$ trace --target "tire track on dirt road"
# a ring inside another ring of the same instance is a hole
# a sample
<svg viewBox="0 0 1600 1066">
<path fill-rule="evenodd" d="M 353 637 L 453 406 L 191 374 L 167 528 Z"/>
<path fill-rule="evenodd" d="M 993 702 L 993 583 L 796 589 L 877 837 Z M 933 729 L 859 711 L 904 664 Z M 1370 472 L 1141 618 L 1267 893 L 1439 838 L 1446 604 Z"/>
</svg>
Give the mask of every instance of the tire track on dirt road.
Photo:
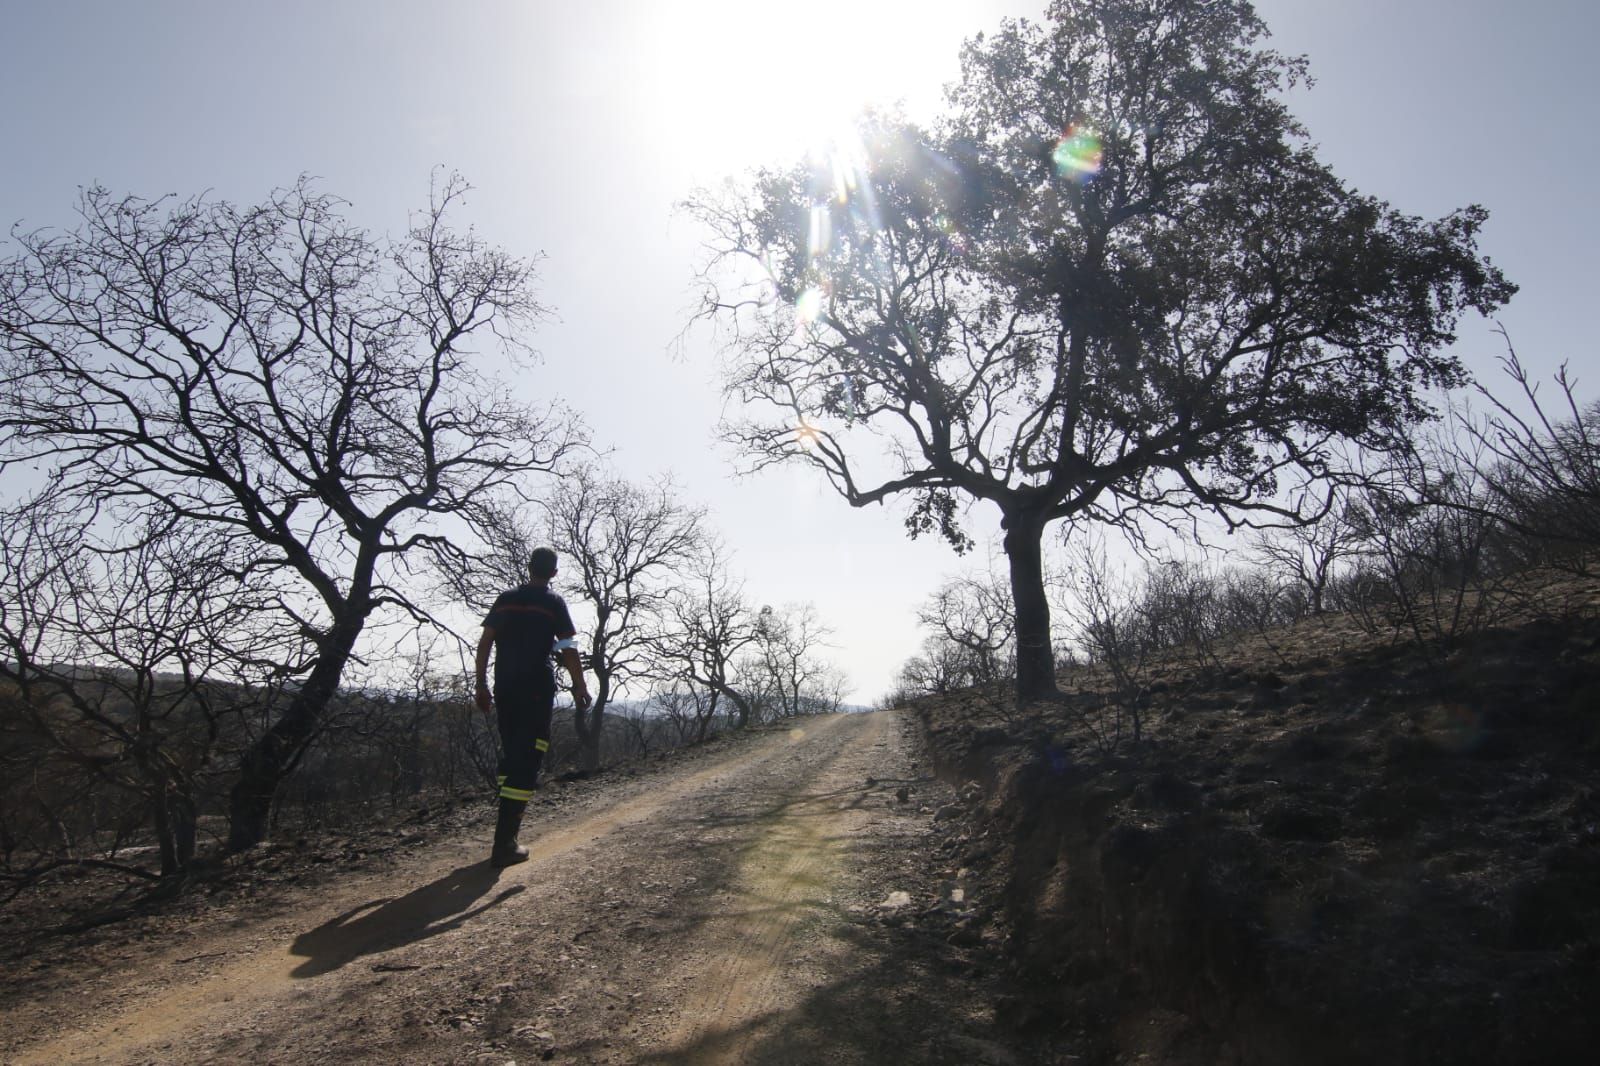
<svg viewBox="0 0 1600 1066">
<path fill-rule="evenodd" d="M 891 719 L 887 711 L 857 717 L 850 726 L 857 733 L 799 793 L 782 797 L 764 818 L 759 837 L 745 855 L 734 881 L 735 895 L 730 912 L 701 929 L 700 963 L 678 978 L 694 990 L 686 999 L 661 1060 L 712 1065 L 747 1062 L 755 1042 L 770 1040 L 787 1012 L 810 991 L 803 982 L 789 980 L 789 965 L 804 944 L 806 927 L 826 924 L 834 908 L 832 894 L 849 856 L 851 834 L 861 829 L 868 816 L 861 806 L 864 780 L 893 760 L 886 753 Z"/>
</svg>

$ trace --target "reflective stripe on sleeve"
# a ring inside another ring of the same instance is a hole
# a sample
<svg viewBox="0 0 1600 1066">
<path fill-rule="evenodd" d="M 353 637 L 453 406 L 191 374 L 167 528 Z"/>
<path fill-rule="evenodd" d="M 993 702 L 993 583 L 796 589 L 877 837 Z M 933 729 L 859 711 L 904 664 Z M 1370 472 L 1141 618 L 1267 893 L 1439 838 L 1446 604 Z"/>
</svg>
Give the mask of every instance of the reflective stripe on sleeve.
<svg viewBox="0 0 1600 1066">
<path fill-rule="evenodd" d="M 535 740 L 535 749 L 540 752 L 547 752 L 551 746 L 547 740 L 541 738 Z"/>
</svg>

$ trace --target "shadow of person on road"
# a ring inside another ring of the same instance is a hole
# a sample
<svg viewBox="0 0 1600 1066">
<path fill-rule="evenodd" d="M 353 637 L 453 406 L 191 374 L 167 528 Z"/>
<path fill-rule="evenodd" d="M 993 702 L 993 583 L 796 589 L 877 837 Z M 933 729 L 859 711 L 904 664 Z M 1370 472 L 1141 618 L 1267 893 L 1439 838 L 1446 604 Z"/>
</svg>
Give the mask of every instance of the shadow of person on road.
<svg viewBox="0 0 1600 1066">
<path fill-rule="evenodd" d="M 291 945 L 290 953 L 307 959 L 290 973 L 293 978 L 310 978 L 334 971 L 362 956 L 401 947 L 450 930 L 525 889 L 525 885 L 513 885 L 479 906 L 472 905 L 492 889 L 501 873 L 485 861 L 458 868 L 438 880 L 418 888 L 401 897 L 375 900 L 360 905 L 299 936 Z"/>
</svg>

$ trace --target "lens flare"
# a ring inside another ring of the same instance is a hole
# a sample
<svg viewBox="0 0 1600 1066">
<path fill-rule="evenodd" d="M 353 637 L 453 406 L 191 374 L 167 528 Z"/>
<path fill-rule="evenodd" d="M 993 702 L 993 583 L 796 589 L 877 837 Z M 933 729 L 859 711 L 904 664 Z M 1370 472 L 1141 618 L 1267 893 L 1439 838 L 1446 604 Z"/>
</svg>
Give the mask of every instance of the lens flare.
<svg viewBox="0 0 1600 1066">
<path fill-rule="evenodd" d="M 803 450 L 810 451 L 816 447 L 821 437 L 821 431 L 803 416 L 795 428 L 796 441 Z"/>
<path fill-rule="evenodd" d="M 1052 153 L 1052 160 L 1061 176 L 1085 181 L 1099 173 L 1102 164 L 1103 148 L 1100 138 L 1092 131 L 1074 124 L 1068 127 Z"/>
<path fill-rule="evenodd" d="M 935 217 L 933 221 L 937 228 L 944 234 L 949 247 L 959 255 L 964 255 L 968 247 L 967 240 L 954 221 L 946 215 L 940 214 Z"/>
<path fill-rule="evenodd" d="M 830 209 L 824 204 L 814 204 L 810 210 L 808 241 L 808 252 L 812 259 L 819 258 L 825 254 L 832 239 Z"/>
<path fill-rule="evenodd" d="M 801 294 L 796 303 L 796 318 L 800 324 L 808 326 L 815 322 L 821 314 L 826 294 L 821 286 L 812 286 Z"/>
<path fill-rule="evenodd" d="M 809 153 L 811 165 L 815 168 L 819 179 L 831 186 L 832 199 L 841 206 L 848 203 L 859 191 L 868 186 L 871 164 L 869 153 L 859 133 L 852 127 L 842 126 L 811 149 Z"/>
<path fill-rule="evenodd" d="M 832 173 L 834 197 L 835 202 L 842 206 L 849 203 L 853 194 L 864 184 L 868 168 L 865 151 L 857 137 L 842 143 L 836 143 L 832 151 L 828 152 L 828 162 Z"/>
<path fill-rule="evenodd" d="M 818 202 L 829 201 L 834 207 L 847 209 L 849 222 L 854 226 L 875 230 L 880 228 L 880 219 L 872 184 L 873 158 L 859 131 L 850 127 L 843 127 L 810 150 L 810 163 L 814 173 L 812 192 Z"/>
<path fill-rule="evenodd" d="M 801 222 L 805 239 L 804 273 L 810 284 L 793 300 L 794 340 L 804 342 L 809 336 L 811 327 L 820 321 L 832 294 L 831 275 L 835 260 L 848 255 L 876 271 L 880 257 L 875 238 L 882 226 L 873 189 L 873 158 L 859 132 L 849 128 L 820 143 L 808 154 L 811 169 L 810 204 Z M 767 276 L 775 281 L 779 272 L 775 258 L 769 253 L 763 262 Z"/>
<path fill-rule="evenodd" d="M 1485 725 L 1484 714 L 1473 708 L 1462 704 L 1446 703 L 1431 709 L 1424 722 L 1425 731 L 1437 746 L 1453 753 L 1464 753 L 1473 751 L 1481 746 L 1485 738 Z"/>
</svg>

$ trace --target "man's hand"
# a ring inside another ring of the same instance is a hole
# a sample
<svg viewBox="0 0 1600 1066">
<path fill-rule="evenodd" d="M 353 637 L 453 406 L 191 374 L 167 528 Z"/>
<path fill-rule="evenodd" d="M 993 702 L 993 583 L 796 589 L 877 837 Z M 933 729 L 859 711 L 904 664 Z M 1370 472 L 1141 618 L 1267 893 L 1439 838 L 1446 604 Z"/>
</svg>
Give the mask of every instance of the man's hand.
<svg viewBox="0 0 1600 1066">
<path fill-rule="evenodd" d="M 575 648 L 569 646 L 561 650 L 561 659 L 571 679 L 571 694 L 578 711 L 584 711 L 590 706 L 591 700 L 583 675 L 580 656 Z"/>
<path fill-rule="evenodd" d="M 479 710 L 488 716 L 493 708 L 493 700 L 487 684 L 487 673 L 490 654 L 494 647 L 494 630 L 485 624 L 477 646 L 473 674 L 475 682 L 475 695 L 474 700 Z"/>
</svg>

